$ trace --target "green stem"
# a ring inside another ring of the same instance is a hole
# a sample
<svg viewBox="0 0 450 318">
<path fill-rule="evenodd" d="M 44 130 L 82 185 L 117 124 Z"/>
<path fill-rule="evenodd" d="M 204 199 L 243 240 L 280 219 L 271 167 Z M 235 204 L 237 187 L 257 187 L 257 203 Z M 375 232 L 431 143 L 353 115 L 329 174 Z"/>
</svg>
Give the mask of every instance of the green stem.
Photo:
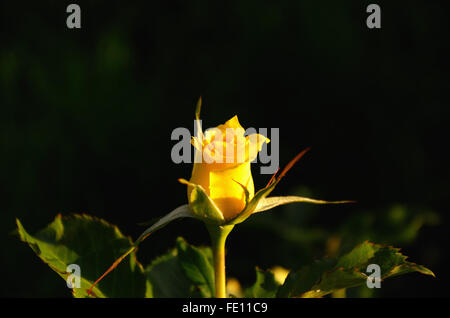
<svg viewBox="0 0 450 318">
<path fill-rule="evenodd" d="M 226 283 L 225 260 L 225 245 L 226 239 L 228 235 L 231 231 L 235 225 L 222 226 L 214 225 L 207 225 L 208 230 L 211 238 L 212 248 L 214 261 L 215 283 L 215 298 L 226 298 Z"/>
</svg>

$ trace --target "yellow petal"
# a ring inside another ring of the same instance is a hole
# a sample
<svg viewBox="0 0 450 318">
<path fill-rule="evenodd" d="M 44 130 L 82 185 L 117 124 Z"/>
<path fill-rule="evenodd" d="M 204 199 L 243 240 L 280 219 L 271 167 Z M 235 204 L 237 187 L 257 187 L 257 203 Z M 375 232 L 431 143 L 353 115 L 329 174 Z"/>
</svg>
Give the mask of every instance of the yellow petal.
<svg viewBox="0 0 450 318">
<path fill-rule="evenodd" d="M 239 122 L 237 115 L 236 115 L 230 119 L 223 124 L 218 126 L 217 128 L 222 129 L 220 130 L 224 130 L 227 128 L 239 128 L 243 129 L 243 128 Z"/>
<path fill-rule="evenodd" d="M 224 134 L 222 134 L 222 130 L 217 127 L 213 127 L 215 128 L 209 128 L 205 131 L 204 136 L 204 143 L 202 144 L 206 144 L 215 141 L 219 140 L 223 140 L 223 138 Z"/>
<path fill-rule="evenodd" d="M 250 200 L 254 194 L 254 186 L 250 168 L 250 162 L 230 168 L 217 171 L 211 171 L 209 183 L 210 190 L 209 194 L 212 200 L 214 201 L 221 211 L 225 219 L 231 219 L 239 213 L 245 208 L 245 193 L 240 184 L 246 187 L 249 193 Z"/>
<path fill-rule="evenodd" d="M 202 162 L 194 163 L 192 174 L 190 181 L 195 184 L 201 185 L 207 194 L 214 202 L 221 211 L 225 219 L 231 219 L 243 211 L 246 206 L 246 194 L 245 190 L 248 191 L 250 201 L 254 194 L 254 186 L 250 168 L 250 163 L 254 160 L 261 149 L 264 142 L 269 142 L 269 139 L 262 135 L 258 134 L 253 134 L 249 136 L 245 136 L 245 130 L 240 124 L 237 116 L 234 116 L 223 124 L 215 128 L 209 129 L 204 133 L 204 138 L 201 143 L 196 137 L 192 142 L 197 151 L 201 148 Z M 193 190 L 188 189 L 188 199 L 190 192 Z"/>
<path fill-rule="evenodd" d="M 202 145 L 198 137 L 193 136 L 191 139 L 191 143 L 197 150 L 201 151 L 202 149 Z"/>
<path fill-rule="evenodd" d="M 213 141 L 222 140 L 226 141 L 227 135 L 227 128 L 229 132 L 228 138 L 233 138 L 234 135 L 244 135 L 245 130 L 240 124 L 237 116 L 236 115 L 224 123 L 214 128 L 208 129 L 205 133 L 205 141 L 208 143 Z"/>
<path fill-rule="evenodd" d="M 209 193 L 210 185 L 210 169 L 212 166 L 212 164 L 202 163 L 194 163 L 191 179 L 190 178 L 189 182 L 200 185 L 204 188 L 205 191 L 209 196 L 210 192 Z M 190 198 L 190 190 L 188 187 L 188 198 Z"/>
<path fill-rule="evenodd" d="M 246 161 L 252 161 L 257 157 L 259 150 L 260 152 L 264 143 L 264 142 L 269 143 L 271 139 L 269 139 L 263 135 L 259 134 L 252 134 L 248 136 L 246 136 Z"/>
</svg>

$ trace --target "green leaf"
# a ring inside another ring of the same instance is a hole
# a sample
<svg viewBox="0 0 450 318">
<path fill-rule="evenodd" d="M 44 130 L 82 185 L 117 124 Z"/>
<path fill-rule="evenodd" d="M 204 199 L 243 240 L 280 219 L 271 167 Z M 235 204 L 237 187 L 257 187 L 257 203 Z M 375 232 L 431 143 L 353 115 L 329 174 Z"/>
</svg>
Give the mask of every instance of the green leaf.
<svg viewBox="0 0 450 318">
<path fill-rule="evenodd" d="M 302 267 L 300 270 L 294 272 L 290 272 L 284 283 L 279 289 L 277 293 L 277 297 L 302 297 L 304 293 L 312 290 L 313 286 L 320 281 L 322 274 L 326 271 L 332 269 L 335 263 L 332 261 L 320 260 L 311 265 Z M 318 289 L 314 289 L 315 292 Z"/>
<path fill-rule="evenodd" d="M 245 290 L 245 297 L 250 298 L 271 298 L 275 297 L 278 289 L 280 285 L 275 279 L 274 274 L 270 271 L 266 271 L 256 268 L 256 281 L 254 285 L 249 288 Z"/>
<path fill-rule="evenodd" d="M 166 254 L 157 258 L 147 267 L 145 271 L 149 281 L 151 282 L 151 295 L 155 298 L 185 298 L 191 296 L 192 282 L 186 277 L 180 264 L 176 249 L 173 249 Z"/>
<path fill-rule="evenodd" d="M 134 252 L 140 243 L 144 240 L 151 234 L 165 226 L 172 221 L 179 218 L 190 217 L 194 217 L 190 210 L 188 205 L 182 205 L 160 219 L 153 225 L 143 232 L 131 247 L 124 253 L 120 257 L 116 259 L 110 267 L 96 280 L 91 288 L 95 287 L 96 284 L 105 277 L 117 267 L 130 253 Z"/>
<path fill-rule="evenodd" d="M 166 254 L 155 259 L 145 270 L 148 279 L 151 283 L 150 295 L 156 298 L 175 298 L 198 297 L 212 297 L 211 288 L 214 288 L 212 262 L 212 252 L 210 248 L 200 248 L 192 246 L 185 242 L 182 238 L 177 238 L 177 248 L 171 250 Z"/>
<path fill-rule="evenodd" d="M 295 272 L 291 272 L 284 283 L 280 288 L 277 295 L 279 297 L 321 297 L 340 289 L 365 285 L 368 277 L 371 273 L 365 273 L 369 264 L 376 264 L 380 266 L 381 274 L 381 281 L 387 278 L 411 272 L 417 272 L 435 277 L 432 271 L 420 265 L 406 261 L 407 257 L 401 254 L 398 249 L 389 246 L 376 244 L 366 241 L 356 247 L 350 252 L 335 260 L 320 260 L 311 265 L 306 266 Z"/>
<path fill-rule="evenodd" d="M 188 244 L 184 239 L 180 237 L 177 240 L 176 246 L 181 267 L 185 275 L 194 285 L 198 290 L 200 297 L 213 297 L 215 288 L 214 279 L 214 270 L 212 262 L 212 255 L 210 249 L 201 249 Z"/>
<path fill-rule="evenodd" d="M 253 213 L 265 211 L 281 205 L 298 202 L 301 202 L 317 204 L 334 204 L 351 203 L 355 201 L 328 201 L 312 199 L 304 197 L 296 196 L 277 196 L 279 197 L 274 197 L 262 198 L 258 203 L 256 208 Z"/>
<path fill-rule="evenodd" d="M 75 215 L 68 217 L 57 215 L 54 221 L 45 228 L 34 235 L 30 235 L 19 220 L 16 220 L 20 238 L 30 246 L 40 259 L 44 262 L 65 280 L 72 274 L 65 271 L 70 263 L 80 265 L 81 277 L 81 286 L 72 290 L 74 297 L 87 297 L 87 291 L 93 283 L 105 270 L 105 266 L 111 263 L 132 246 L 132 242 L 130 238 L 124 236 L 117 227 L 110 224 L 103 220 L 86 215 Z M 120 267 L 93 289 L 93 296 L 100 297 L 145 297 L 149 286 L 146 282 L 142 265 L 136 260 L 136 256 L 133 252 L 131 257 Z M 61 281 L 62 285 L 66 283 Z"/>
</svg>

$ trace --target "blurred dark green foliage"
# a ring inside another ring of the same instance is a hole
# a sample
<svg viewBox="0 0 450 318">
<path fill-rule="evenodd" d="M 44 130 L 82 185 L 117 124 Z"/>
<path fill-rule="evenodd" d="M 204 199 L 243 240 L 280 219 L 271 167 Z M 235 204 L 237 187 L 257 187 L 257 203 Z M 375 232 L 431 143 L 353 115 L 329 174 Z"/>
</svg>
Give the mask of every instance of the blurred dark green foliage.
<svg viewBox="0 0 450 318">
<path fill-rule="evenodd" d="M 283 180 L 274 194 L 306 194 L 327 200 L 355 199 L 359 203 L 352 205 L 315 207 L 296 205 L 256 216 L 236 229 L 229 239 L 230 250 L 227 261 L 230 275 L 246 283 L 254 281 L 254 264 L 266 269 L 276 264 L 290 268 L 330 252 L 338 253 L 365 239 L 402 247 L 411 258 L 433 270 L 438 275 L 436 280 L 416 275 L 392 279 L 378 292 L 380 296 L 441 296 L 448 281 L 445 253 L 447 244 L 449 156 L 445 148 L 450 124 L 448 94 L 450 83 L 444 64 L 449 25 L 446 12 L 438 2 L 400 1 L 378 1 L 382 9 L 382 30 L 368 30 L 365 25 L 367 1 L 340 2 L 328 1 L 228 1 L 224 2 L 186 1 L 122 3 L 118 1 L 78 2 L 82 9 L 82 30 L 68 30 L 65 25 L 67 1 L 5 2 L 0 3 L 0 119 L 1 201 L 0 232 L 7 243 L 0 253 L 0 262 L 4 275 L 0 296 L 71 296 L 63 282 L 33 255 L 32 251 L 10 234 L 17 216 L 24 222 L 32 233 L 48 224 L 56 214 L 87 213 L 106 219 L 135 239 L 144 229 L 136 224 L 160 216 L 186 201 L 185 187 L 175 181 L 180 177 L 189 178 L 191 166 L 173 164 L 170 157 L 172 129 L 182 126 L 193 129 L 194 105 L 200 94 L 204 100 L 202 117 L 205 127 L 215 126 L 237 114 L 244 127 L 279 127 L 281 166 L 308 145 L 313 149 Z M 208 236 L 202 225 L 194 220 L 184 220 L 171 225 L 144 243 L 139 252 L 140 259 L 146 263 L 173 247 L 177 236 L 183 236 L 192 243 L 207 244 Z M 266 184 L 270 176 L 260 175 L 254 169 L 256 188 Z M 258 240 L 252 239 L 250 233 L 259 233 Z"/>
</svg>

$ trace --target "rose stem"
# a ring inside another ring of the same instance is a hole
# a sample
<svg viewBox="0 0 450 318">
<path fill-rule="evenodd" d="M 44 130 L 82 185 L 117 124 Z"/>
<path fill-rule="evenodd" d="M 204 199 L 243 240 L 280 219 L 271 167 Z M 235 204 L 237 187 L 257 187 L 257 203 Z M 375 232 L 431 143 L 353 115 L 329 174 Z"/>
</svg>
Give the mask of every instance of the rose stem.
<svg viewBox="0 0 450 318">
<path fill-rule="evenodd" d="M 214 225 L 207 225 L 208 230 L 211 238 L 212 247 L 214 263 L 215 283 L 215 298 L 226 298 L 226 283 L 225 260 L 225 245 L 226 239 L 228 235 L 231 231 L 235 225 L 222 226 Z"/>
</svg>

